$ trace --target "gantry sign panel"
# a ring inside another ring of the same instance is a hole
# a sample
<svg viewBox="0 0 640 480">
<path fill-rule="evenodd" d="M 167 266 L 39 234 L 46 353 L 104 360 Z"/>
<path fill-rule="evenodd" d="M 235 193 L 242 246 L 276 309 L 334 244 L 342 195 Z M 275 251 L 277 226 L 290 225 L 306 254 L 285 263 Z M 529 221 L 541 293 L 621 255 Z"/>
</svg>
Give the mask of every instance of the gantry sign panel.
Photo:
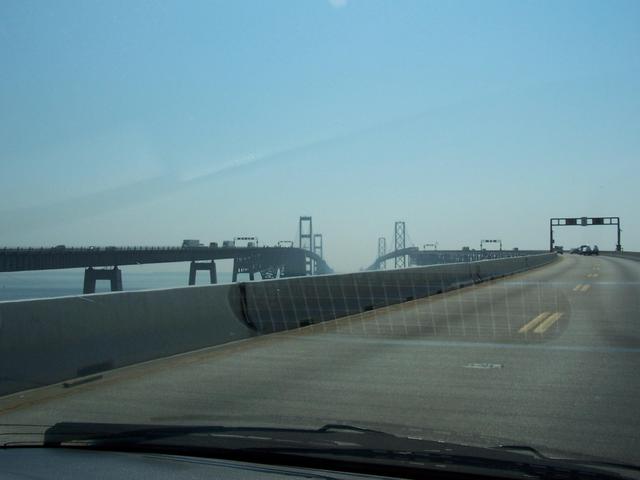
<svg viewBox="0 0 640 480">
<path fill-rule="evenodd" d="M 553 237 L 553 227 L 562 226 L 591 226 L 602 225 L 606 226 L 609 225 L 617 227 L 617 238 L 616 251 L 622 251 L 620 237 L 621 232 L 620 225 L 620 217 L 571 217 L 569 218 L 550 218 L 550 251 L 554 251 L 554 245 L 555 241 Z"/>
<path fill-rule="evenodd" d="M 484 247 L 484 244 L 489 243 L 498 243 L 499 245 L 499 249 L 502 250 L 502 241 L 499 239 L 488 239 L 484 240 L 481 240 L 480 245 L 480 250 L 482 251 Z"/>
</svg>

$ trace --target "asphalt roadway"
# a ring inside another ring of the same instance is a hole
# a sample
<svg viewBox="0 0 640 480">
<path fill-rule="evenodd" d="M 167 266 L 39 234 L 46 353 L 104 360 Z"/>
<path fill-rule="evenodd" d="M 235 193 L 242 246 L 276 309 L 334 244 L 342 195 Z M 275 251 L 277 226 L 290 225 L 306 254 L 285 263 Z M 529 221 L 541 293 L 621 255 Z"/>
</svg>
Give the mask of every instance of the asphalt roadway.
<svg viewBox="0 0 640 480">
<path fill-rule="evenodd" d="M 640 464 L 640 262 L 618 258 L 564 255 L 555 263 L 532 271 L 439 295 L 292 331 L 273 334 L 108 372 L 98 380 L 64 389 L 58 385 L 0 398 L 0 423 L 49 425 L 62 421 L 172 424 L 273 425 L 315 427 L 328 423 L 344 423 L 430 438 L 480 444 L 513 443 Z"/>
</svg>

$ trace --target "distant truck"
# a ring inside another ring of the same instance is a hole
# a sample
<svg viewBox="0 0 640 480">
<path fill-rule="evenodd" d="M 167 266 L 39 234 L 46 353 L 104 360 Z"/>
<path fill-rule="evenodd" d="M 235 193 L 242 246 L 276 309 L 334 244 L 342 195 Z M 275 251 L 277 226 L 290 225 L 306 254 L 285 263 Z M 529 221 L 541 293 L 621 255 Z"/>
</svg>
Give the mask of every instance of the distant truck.
<svg viewBox="0 0 640 480">
<path fill-rule="evenodd" d="M 235 241 L 231 240 L 224 240 L 222 246 L 224 248 L 230 248 L 235 247 Z"/>
<path fill-rule="evenodd" d="M 200 247 L 204 245 L 198 241 L 200 240 L 195 239 L 185 239 L 182 244 L 182 248 L 187 248 Z"/>
</svg>

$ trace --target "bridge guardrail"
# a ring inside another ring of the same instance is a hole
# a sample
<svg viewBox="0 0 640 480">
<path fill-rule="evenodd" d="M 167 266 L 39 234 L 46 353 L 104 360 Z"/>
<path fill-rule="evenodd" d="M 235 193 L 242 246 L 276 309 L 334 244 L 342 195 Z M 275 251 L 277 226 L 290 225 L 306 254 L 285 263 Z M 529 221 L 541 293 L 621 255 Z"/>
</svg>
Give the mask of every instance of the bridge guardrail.
<svg viewBox="0 0 640 480">
<path fill-rule="evenodd" d="M 256 335 L 296 328 L 439 293 L 546 264 L 557 258 L 555 253 L 486 261 L 310 277 L 298 277 L 256 282 L 89 295 L 48 299 L 0 302 L 0 396 L 154 359 L 252 337 Z"/>
<path fill-rule="evenodd" d="M 639 261 L 640 261 L 640 252 L 628 252 L 624 251 L 620 252 L 616 251 L 601 251 L 600 254 L 603 255 L 612 257 L 623 258 Z"/>
</svg>

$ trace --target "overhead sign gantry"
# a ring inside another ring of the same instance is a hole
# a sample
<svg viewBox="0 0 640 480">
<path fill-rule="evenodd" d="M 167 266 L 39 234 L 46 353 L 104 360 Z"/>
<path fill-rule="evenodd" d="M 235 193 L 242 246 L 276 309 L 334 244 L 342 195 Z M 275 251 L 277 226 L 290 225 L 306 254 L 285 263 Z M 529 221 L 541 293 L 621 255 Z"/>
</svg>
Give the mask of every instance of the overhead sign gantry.
<svg viewBox="0 0 640 480">
<path fill-rule="evenodd" d="M 620 238 L 621 238 L 620 217 L 572 217 L 570 218 L 550 218 L 550 251 L 554 251 L 554 245 L 555 241 L 553 235 L 553 228 L 559 226 L 584 226 L 607 225 L 617 226 L 617 238 L 616 251 L 622 251 Z"/>
<path fill-rule="evenodd" d="M 498 243 L 499 245 L 499 249 L 502 250 L 502 243 L 501 239 L 488 239 L 484 240 L 481 240 L 480 245 L 480 249 L 482 252 L 485 243 Z"/>
</svg>

